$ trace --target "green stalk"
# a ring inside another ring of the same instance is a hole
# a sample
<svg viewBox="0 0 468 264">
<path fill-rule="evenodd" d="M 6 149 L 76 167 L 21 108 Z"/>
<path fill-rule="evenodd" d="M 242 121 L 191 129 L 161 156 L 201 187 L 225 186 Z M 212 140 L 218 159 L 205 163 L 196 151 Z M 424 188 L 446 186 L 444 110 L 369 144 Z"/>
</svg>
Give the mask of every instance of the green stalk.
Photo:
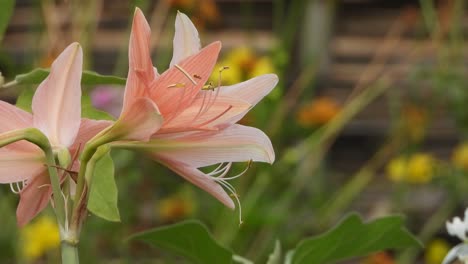
<svg viewBox="0 0 468 264">
<path fill-rule="evenodd" d="M 65 241 L 62 241 L 61 245 L 62 259 L 62 264 L 78 264 L 79 262 L 79 258 L 78 254 L 77 245 L 72 243 L 69 243 Z"/>
</svg>

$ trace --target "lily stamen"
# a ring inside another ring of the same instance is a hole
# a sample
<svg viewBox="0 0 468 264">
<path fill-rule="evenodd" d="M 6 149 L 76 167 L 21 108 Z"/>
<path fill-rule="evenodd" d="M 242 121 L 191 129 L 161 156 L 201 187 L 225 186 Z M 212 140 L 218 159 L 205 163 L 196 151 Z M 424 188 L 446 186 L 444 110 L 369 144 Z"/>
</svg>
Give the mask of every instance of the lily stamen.
<svg viewBox="0 0 468 264">
<path fill-rule="evenodd" d="M 180 66 L 178 64 L 174 64 L 174 66 L 184 74 L 194 85 L 197 85 L 197 82 L 193 79 L 191 75 Z"/>
<path fill-rule="evenodd" d="M 25 186 L 25 181 L 22 181 L 20 182 L 10 183 L 10 187 L 11 191 L 15 194 L 19 194 Z M 21 183 L 22 186 L 20 186 L 20 183 Z M 13 186 L 16 185 L 16 188 Z"/>
<path fill-rule="evenodd" d="M 183 83 L 176 83 L 174 84 L 168 85 L 167 88 L 185 88 L 185 85 L 187 84 Z"/>
</svg>

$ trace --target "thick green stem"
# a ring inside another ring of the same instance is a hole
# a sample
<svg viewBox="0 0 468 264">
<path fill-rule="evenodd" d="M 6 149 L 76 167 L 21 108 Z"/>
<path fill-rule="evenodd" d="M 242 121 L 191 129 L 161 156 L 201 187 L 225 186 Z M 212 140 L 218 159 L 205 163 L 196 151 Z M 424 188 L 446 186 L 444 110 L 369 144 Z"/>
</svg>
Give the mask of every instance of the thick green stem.
<svg viewBox="0 0 468 264">
<path fill-rule="evenodd" d="M 79 262 L 78 249 L 76 244 L 69 243 L 65 241 L 62 241 L 61 245 L 62 257 L 62 264 L 78 264 Z"/>
</svg>

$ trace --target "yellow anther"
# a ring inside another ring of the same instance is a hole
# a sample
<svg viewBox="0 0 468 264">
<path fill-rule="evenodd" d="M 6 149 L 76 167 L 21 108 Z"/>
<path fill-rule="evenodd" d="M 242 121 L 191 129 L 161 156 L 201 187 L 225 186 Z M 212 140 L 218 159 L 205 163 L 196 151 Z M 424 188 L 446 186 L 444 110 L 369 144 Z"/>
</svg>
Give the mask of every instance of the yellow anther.
<svg viewBox="0 0 468 264">
<path fill-rule="evenodd" d="M 167 88 L 183 88 L 185 87 L 185 83 L 177 83 L 169 85 L 168 84 Z"/>
</svg>

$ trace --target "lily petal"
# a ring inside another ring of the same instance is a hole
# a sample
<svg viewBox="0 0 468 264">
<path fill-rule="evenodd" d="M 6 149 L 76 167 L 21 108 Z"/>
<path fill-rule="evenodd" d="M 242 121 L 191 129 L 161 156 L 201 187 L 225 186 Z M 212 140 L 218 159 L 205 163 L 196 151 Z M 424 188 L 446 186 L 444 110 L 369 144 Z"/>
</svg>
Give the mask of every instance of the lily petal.
<svg viewBox="0 0 468 264">
<path fill-rule="evenodd" d="M 214 102 L 209 102 L 212 96 L 206 96 L 204 99 L 203 96 L 198 96 L 191 105 L 173 119 L 164 125 L 160 132 L 161 133 L 166 133 L 171 131 L 190 130 L 191 128 L 198 129 L 205 129 L 214 128 L 219 125 L 226 123 L 226 121 L 231 119 L 243 113 L 246 113 L 251 107 L 251 105 L 245 101 L 230 97 L 222 96 L 218 96 Z M 209 109 L 204 110 L 204 106 Z M 210 103 L 210 107 L 206 105 Z"/>
<path fill-rule="evenodd" d="M 0 183 L 11 183 L 23 181 L 28 179 L 32 176 L 36 175 L 45 170 L 44 163 L 45 163 L 44 156 L 42 152 L 39 148 L 34 152 L 27 152 L 19 151 L 15 150 L 10 147 L 4 147 L 0 149 Z"/>
<path fill-rule="evenodd" d="M 97 134 L 106 128 L 112 125 L 113 123 L 112 121 L 102 120 L 95 120 L 84 118 L 83 119 L 82 117 L 79 131 L 75 141 L 71 147 L 70 147 L 72 154 L 77 148 L 84 147 L 85 142 L 87 142 Z"/>
<path fill-rule="evenodd" d="M 188 181 L 197 186 L 203 190 L 207 192 L 216 198 L 222 203 L 229 208 L 234 209 L 235 207 L 234 203 L 227 193 L 225 192 L 223 188 L 208 176 L 196 168 L 190 167 L 184 164 L 174 160 L 166 160 L 157 158 L 159 162 L 163 163 L 166 166 L 181 176 Z"/>
<path fill-rule="evenodd" d="M 106 133 L 106 135 L 110 135 L 110 140 L 130 140 L 147 141 L 153 133 L 159 130 L 163 123 L 163 118 L 156 104 L 148 98 L 137 98 L 135 101 L 126 112 L 122 113 L 121 117 L 116 122 Z"/>
<path fill-rule="evenodd" d="M 27 185 L 20 193 L 20 200 L 17 209 L 17 223 L 19 227 L 24 226 L 48 205 L 52 192 L 50 185 L 50 181 L 47 173 L 45 171 L 32 179 Z"/>
<path fill-rule="evenodd" d="M 0 101 L 0 133 L 8 132 L 13 130 L 22 129 L 26 128 L 33 127 L 33 118 L 31 114 L 17 107 L 3 101 Z M 9 148 L 13 148 L 20 151 L 35 151 L 39 149 L 33 144 L 25 141 L 20 141 L 12 144 L 8 145 Z"/>
<path fill-rule="evenodd" d="M 273 88 L 277 85 L 278 81 L 278 76 L 274 74 L 265 74 L 234 85 L 228 86 L 222 86 L 220 89 L 220 94 L 222 95 L 229 96 L 242 99 L 248 102 L 254 106 L 263 98 L 272 91 Z"/>
<path fill-rule="evenodd" d="M 255 128 L 236 124 L 228 127 L 221 131 L 207 131 L 195 133 L 174 133 L 166 135 L 158 135 L 153 137 L 149 142 L 142 146 L 142 148 L 148 150 L 154 155 L 166 160 L 177 160 L 181 163 L 187 166 L 199 168 L 224 162 L 242 162 L 251 160 L 261 162 L 273 163 L 275 156 L 271 142 L 267 136 L 260 130 Z"/>
<path fill-rule="evenodd" d="M 210 76 L 221 48 L 221 42 L 214 42 L 201 50 L 200 52 L 181 61 L 179 64 L 175 65 L 162 74 L 151 84 L 150 92 L 150 96 L 158 106 L 162 114 L 166 120 L 170 119 L 174 114 L 177 114 L 179 109 L 184 109 L 190 105 Z M 183 87 L 173 87 L 177 84 L 183 84 Z M 195 84 L 189 79 L 190 78 L 195 81 Z M 195 74 L 199 78 L 194 78 Z"/>
<path fill-rule="evenodd" d="M 189 18 L 184 14 L 178 11 L 176 18 L 175 25 L 175 34 L 173 42 L 173 56 L 170 65 L 170 67 L 184 59 L 195 54 L 199 51 L 201 47 L 200 40 L 198 32 L 196 28 Z"/>
<path fill-rule="evenodd" d="M 149 84 L 157 75 L 157 69 L 153 67 L 151 59 L 151 51 L 150 46 L 151 30 L 147 21 L 142 11 L 138 8 L 135 9 L 129 45 L 129 69 L 125 91 L 123 108 L 122 113 L 127 108 L 131 106 L 135 99 L 145 96 Z"/>
<path fill-rule="evenodd" d="M 82 72 L 82 49 L 78 43 L 73 43 L 66 48 L 53 63 L 49 75 L 39 86 L 33 98 L 32 106 L 34 126 L 40 129 L 49 139 L 53 146 L 63 146 L 67 147 L 71 146 L 78 132 L 81 116 L 81 89 L 80 84 Z"/>
</svg>

